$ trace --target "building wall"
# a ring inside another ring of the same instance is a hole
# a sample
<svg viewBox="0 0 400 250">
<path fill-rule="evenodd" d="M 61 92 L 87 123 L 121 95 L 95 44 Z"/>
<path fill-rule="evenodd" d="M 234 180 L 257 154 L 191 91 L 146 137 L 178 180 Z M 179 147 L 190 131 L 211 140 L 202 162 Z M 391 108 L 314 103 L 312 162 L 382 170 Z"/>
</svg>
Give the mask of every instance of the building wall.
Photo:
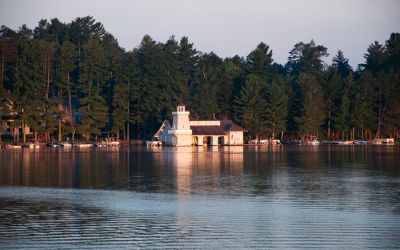
<svg viewBox="0 0 400 250">
<path fill-rule="evenodd" d="M 194 121 L 190 121 L 189 118 L 190 112 L 185 110 L 185 106 L 177 106 L 177 110 L 174 112 L 172 112 L 173 118 L 172 128 L 168 130 L 168 132 L 160 135 L 160 138 L 164 145 L 181 146 L 189 146 L 195 144 L 195 137 L 197 136 L 192 135 L 192 131 L 189 126 L 221 126 L 221 122 L 218 120 Z M 243 131 L 227 131 L 223 137 L 223 145 L 238 145 L 243 144 Z M 212 145 L 218 145 L 218 138 L 222 136 L 212 136 Z M 203 138 L 208 135 L 198 135 L 198 145 L 203 145 Z"/>
<path fill-rule="evenodd" d="M 188 134 L 182 134 L 177 136 L 177 141 L 175 146 L 191 146 L 192 144 L 192 135 Z"/>
<path fill-rule="evenodd" d="M 228 143 L 226 144 L 233 145 L 238 145 L 243 144 L 243 131 L 229 131 L 228 133 L 227 131 Z"/>
<path fill-rule="evenodd" d="M 219 121 L 211 120 L 207 120 L 203 121 L 190 121 L 190 126 L 220 126 L 220 121 L 218 120 Z"/>
<path fill-rule="evenodd" d="M 185 107 L 183 106 L 178 106 L 176 112 L 172 112 L 173 118 L 173 120 L 172 129 L 177 130 L 190 130 L 190 126 L 189 117 L 190 113 L 189 111 L 185 111 Z"/>
<path fill-rule="evenodd" d="M 1 134 L 4 135 L 13 135 L 13 130 L 15 134 L 23 134 L 22 128 L 21 126 L 14 128 L 11 127 L 11 126 L 14 121 L 12 120 L 2 120 L 0 123 Z M 28 135 L 32 134 L 30 127 L 26 126 L 25 127 L 25 134 Z"/>
<path fill-rule="evenodd" d="M 164 145 L 179 146 L 187 146 L 194 145 L 195 143 L 195 137 L 197 137 L 198 144 L 199 146 L 203 145 L 203 138 L 209 136 L 205 135 L 192 135 L 188 133 L 183 134 L 183 133 L 174 134 L 176 133 L 172 134 L 162 134 L 160 137 Z M 243 143 L 243 132 L 241 131 L 230 131 L 224 136 L 224 141 L 223 145 L 242 145 Z M 218 145 L 218 138 L 222 136 L 210 136 L 213 137 L 213 145 Z"/>
</svg>

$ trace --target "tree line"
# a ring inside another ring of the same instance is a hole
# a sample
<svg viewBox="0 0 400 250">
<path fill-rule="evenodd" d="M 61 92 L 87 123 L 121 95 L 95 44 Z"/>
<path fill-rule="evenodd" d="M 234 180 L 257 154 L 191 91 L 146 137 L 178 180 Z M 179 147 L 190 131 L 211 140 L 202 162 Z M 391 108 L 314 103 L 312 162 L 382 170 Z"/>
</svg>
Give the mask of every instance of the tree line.
<svg viewBox="0 0 400 250">
<path fill-rule="evenodd" d="M 165 119 L 171 119 L 171 113 L 179 102 L 188 105 L 193 119 L 232 119 L 248 130 L 248 135 L 252 137 L 284 138 L 301 138 L 305 136 L 316 136 L 329 139 L 399 137 L 400 119 L 400 33 L 392 33 L 384 44 L 375 41 L 368 47 L 364 56 L 365 62 L 353 70 L 341 50 L 337 51 L 330 65 L 324 62 L 328 54 L 327 48 L 312 41 L 297 43 L 289 53 L 288 62 L 283 65 L 274 62 L 271 48 L 262 42 L 246 57 L 221 58 L 214 53 L 204 53 L 196 50 L 186 36 L 177 41 L 173 35 L 164 43 L 154 41 L 149 35 L 144 36 L 140 44 L 131 51 L 126 51 L 118 45 L 118 41 L 92 17 L 88 16 L 64 24 L 57 19 L 41 20 L 33 30 L 24 25 L 16 31 L 2 25 L 0 31 L 0 98 L 0 116 L 3 122 L 11 120 L 10 127 L 21 128 L 22 134 L 14 133 L 14 140 L 26 141 L 25 127 L 32 128 L 34 141 L 41 136 L 46 140 L 54 137 L 61 141 L 68 136 L 73 140 L 77 137 L 85 139 L 112 134 L 123 140 L 150 138 Z"/>
</svg>

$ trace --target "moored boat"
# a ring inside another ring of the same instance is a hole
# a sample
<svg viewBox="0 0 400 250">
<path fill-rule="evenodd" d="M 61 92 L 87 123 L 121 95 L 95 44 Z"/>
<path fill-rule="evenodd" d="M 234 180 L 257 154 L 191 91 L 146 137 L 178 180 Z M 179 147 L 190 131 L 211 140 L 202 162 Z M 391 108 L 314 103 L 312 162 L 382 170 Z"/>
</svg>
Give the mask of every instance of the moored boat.
<svg viewBox="0 0 400 250">
<path fill-rule="evenodd" d="M 259 140 L 259 144 L 264 145 L 265 145 L 269 144 L 268 140 L 264 139 L 260 139 L 262 140 Z"/>
<path fill-rule="evenodd" d="M 353 141 L 349 140 L 342 140 L 344 141 L 339 141 L 338 144 L 341 145 L 349 145 L 353 144 Z"/>
<path fill-rule="evenodd" d="M 161 146 L 161 142 L 159 141 L 146 141 L 146 146 L 151 147 Z"/>
<path fill-rule="evenodd" d="M 40 148 L 39 144 L 37 143 L 27 143 L 23 145 L 23 147 L 31 149 L 36 149 Z"/>
<path fill-rule="evenodd" d="M 369 141 L 370 144 L 377 145 L 381 145 L 382 143 L 382 139 L 373 139 Z"/>
<path fill-rule="evenodd" d="M 272 139 L 272 141 L 271 139 L 269 143 L 272 145 L 276 145 L 281 144 L 281 141 L 278 139 Z"/>
<path fill-rule="evenodd" d="M 69 148 L 72 147 L 72 144 L 68 142 L 61 142 L 60 145 L 65 148 Z"/>
<path fill-rule="evenodd" d="M 353 143 L 355 145 L 367 145 L 368 143 L 368 141 L 364 140 L 354 140 Z"/>
<path fill-rule="evenodd" d="M 311 140 L 303 142 L 304 145 L 312 145 L 310 146 L 320 145 L 320 142 L 319 141 L 315 139 L 316 140 Z"/>
<path fill-rule="evenodd" d="M 112 142 L 108 142 L 108 146 L 115 147 L 119 147 L 120 146 L 120 142 L 118 141 L 110 141 Z"/>
<path fill-rule="evenodd" d="M 61 147 L 61 144 L 55 142 L 53 143 L 47 143 L 46 146 L 49 147 L 58 148 L 56 147 Z"/>
<path fill-rule="evenodd" d="M 20 149 L 23 147 L 21 145 L 17 144 L 6 144 L 5 148 L 6 147 L 8 149 Z"/>
<path fill-rule="evenodd" d="M 394 144 L 394 138 L 386 138 L 382 140 L 382 143 L 385 144 Z"/>
<path fill-rule="evenodd" d="M 83 148 L 90 148 L 94 146 L 94 144 L 90 143 L 78 143 L 80 144 L 76 144 L 75 143 L 76 147 Z"/>
</svg>

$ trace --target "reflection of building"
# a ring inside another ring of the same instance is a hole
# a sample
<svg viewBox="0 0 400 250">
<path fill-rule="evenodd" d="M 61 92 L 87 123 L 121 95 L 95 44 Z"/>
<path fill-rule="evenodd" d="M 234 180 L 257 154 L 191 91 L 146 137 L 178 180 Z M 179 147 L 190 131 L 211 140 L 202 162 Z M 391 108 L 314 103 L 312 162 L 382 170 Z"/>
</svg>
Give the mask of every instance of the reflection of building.
<svg viewBox="0 0 400 250">
<path fill-rule="evenodd" d="M 185 110 L 185 106 L 182 105 L 177 107 L 177 111 L 173 112 L 172 111 L 173 119 L 172 127 L 168 121 L 164 121 L 160 129 L 155 136 L 161 140 L 163 144 L 177 146 L 204 145 L 202 144 L 213 145 L 238 145 L 243 144 L 243 133 L 245 130 L 230 120 L 193 121 L 188 120 L 190 112 Z"/>
</svg>

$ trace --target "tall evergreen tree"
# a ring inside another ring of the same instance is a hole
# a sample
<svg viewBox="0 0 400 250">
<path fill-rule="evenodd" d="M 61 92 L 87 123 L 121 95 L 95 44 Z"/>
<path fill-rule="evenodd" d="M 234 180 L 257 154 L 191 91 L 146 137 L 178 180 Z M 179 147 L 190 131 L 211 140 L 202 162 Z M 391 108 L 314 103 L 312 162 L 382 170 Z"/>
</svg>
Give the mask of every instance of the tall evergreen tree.
<svg viewBox="0 0 400 250">
<path fill-rule="evenodd" d="M 235 81 L 238 81 L 242 73 L 241 67 L 235 63 L 232 59 L 228 58 L 224 60 L 222 68 L 223 72 L 222 73 L 223 75 L 221 84 L 219 90 L 217 94 L 218 101 L 218 105 L 221 113 L 221 118 L 231 118 L 233 112 L 232 107 L 235 94 Z"/>
<path fill-rule="evenodd" d="M 188 90 L 187 96 L 182 96 L 181 101 L 182 102 L 190 106 L 191 97 L 190 99 L 191 91 L 194 87 L 193 85 L 195 80 L 196 72 L 196 68 L 200 59 L 199 52 L 193 47 L 193 43 L 189 43 L 188 38 L 186 37 L 182 37 L 179 43 L 179 46 L 177 54 L 179 66 L 179 70 L 183 73 L 184 77 L 183 81 L 186 83 Z"/>
<path fill-rule="evenodd" d="M 365 69 L 373 73 L 375 75 L 378 71 L 383 69 L 386 63 L 387 59 L 387 54 L 383 45 L 376 41 L 374 43 L 370 44 L 370 45 L 367 50 L 367 54 L 364 54 L 364 58 L 366 59 L 366 63 L 365 64 L 361 64 Z"/>
<path fill-rule="evenodd" d="M 326 116 L 327 139 L 331 139 L 331 134 L 332 124 L 334 113 L 338 108 L 338 104 L 340 100 L 340 90 L 343 89 L 343 85 L 337 70 L 335 67 L 329 67 L 323 74 L 322 86 L 324 90 L 324 109 Z"/>
<path fill-rule="evenodd" d="M 276 72 L 275 73 L 275 68 L 273 67 L 272 50 L 270 50 L 269 46 L 264 43 L 260 43 L 255 50 L 252 51 L 247 57 L 246 61 L 248 74 L 254 74 L 259 76 L 266 80 L 271 80 L 274 76 Z"/>
<path fill-rule="evenodd" d="M 270 85 L 268 86 L 267 93 L 267 114 L 266 119 L 267 131 L 271 132 L 271 138 L 275 140 L 275 134 L 280 132 L 280 139 L 283 140 L 283 134 L 286 129 L 286 124 L 288 112 L 288 97 L 286 93 L 282 82 L 275 81 Z"/>
<path fill-rule="evenodd" d="M 305 136 L 318 135 L 320 130 L 320 126 L 322 125 L 325 118 L 322 108 L 323 106 L 323 96 L 321 88 L 315 76 L 307 74 L 301 74 L 299 80 L 299 81 L 304 98 L 303 104 L 301 108 L 301 115 L 295 118 L 299 129 L 299 135 Z"/>
<path fill-rule="evenodd" d="M 359 135 L 362 139 L 366 139 L 367 131 L 366 131 L 370 124 L 371 116 L 372 115 L 369 109 L 367 98 L 362 91 L 357 91 L 355 95 L 353 109 L 351 117 L 351 122 L 353 126 L 353 129 L 357 130 Z"/>
<path fill-rule="evenodd" d="M 103 97 L 99 93 L 99 89 L 93 89 L 90 96 L 85 97 L 81 99 L 81 106 L 78 111 L 81 113 L 82 119 L 81 124 L 79 124 L 78 131 L 80 131 L 83 136 L 87 139 L 89 139 L 91 134 L 93 134 L 96 136 L 100 135 L 101 129 L 106 125 L 107 121 L 107 107 L 106 102 Z"/>
<path fill-rule="evenodd" d="M 192 107 L 193 113 L 194 116 L 200 119 L 216 119 L 221 112 L 221 110 L 218 104 L 218 99 L 217 95 L 220 91 L 220 87 L 223 80 L 223 60 L 213 53 L 208 54 L 203 54 L 199 62 L 195 88 L 193 89 L 194 95 L 194 100 L 196 105 Z"/>
<path fill-rule="evenodd" d="M 349 64 L 348 62 L 349 60 L 345 58 L 342 51 L 340 50 L 339 50 L 336 55 L 333 59 L 333 64 L 331 65 L 335 68 L 342 78 L 343 78 L 347 77 L 351 72 L 352 74 L 352 68 Z"/>
<path fill-rule="evenodd" d="M 239 95 L 235 99 L 234 103 L 236 120 L 247 129 L 248 129 L 250 134 L 254 135 L 258 138 L 259 133 L 265 130 L 267 123 L 267 111 L 266 111 L 268 107 L 264 97 L 263 96 L 263 87 L 265 84 L 261 78 L 255 75 L 250 75 L 244 86 L 242 88 Z"/>
<path fill-rule="evenodd" d="M 75 46 L 71 42 L 67 41 L 60 47 L 60 79 L 63 91 L 65 91 L 67 96 L 68 104 L 68 109 L 66 113 L 68 114 L 69 127 L 72 135 L 72 142 L 75 138 L 76 129 L 73 112 L 72 103 L 72 98 L 75 90 L 74 85 L 72 81 L 72 73 L 74 69 L 77 58 L 77 54 Z"/>
<path fill-rule="evenodd" d="M 312 74 L 319 73 L 324 67 L 324 63 L 322 58 L 328 56 L 327 48 L 321 45 L 316 45 L 312 39 L 310 43 L 305 43 L 301 42 L 296 44 L 293 49 L 289 53 L 290 55 L 287 62 L 286 67 L 291 75 L 298 75 L 301 73 L 305 73 Z"/>
<path fill-rule="evenodd" d="M 117 138 L 120 139 L 120 131 L 123 131 L 124 139 L 126 139 L 126 132 L 127 124 L 131 121 L 129 114 L 130 100 L 130 96 L 129 85 L 126 83 L 117 83 L 114 88 L 113 108 L 112 117 L 112 123 L 113 125 L 112 130 L 117 134 Z"/>
<path fill-rule="evenodd" d="M 105 81 L 104 72 L 104 57 L 103 50 L 98 40 L 91 39 L 83 47 L 83 57 L 81 67 L 82 67 L 80 88 L 81 96 L 82 96 L 79 110 L 82 117 L 81 123 L 78 130 L 87 138 L 92 134 L 99 135 L 100 133 L 100 129 L 104 127 L 107 123 L 108 118 L 106 101 L 100 94 Z"/>
<path fill-rule="evenodd" d="M 339 109 L 334 119 L 335 124 L 335 128 L 342 134 L 342 139 L 345 139 L 345 133 L 349 131 L 351 128 L 350 106 L 349 99 L 347 93 L 344 93 L 341 98 L 341 104 Z"/>
</svg>

